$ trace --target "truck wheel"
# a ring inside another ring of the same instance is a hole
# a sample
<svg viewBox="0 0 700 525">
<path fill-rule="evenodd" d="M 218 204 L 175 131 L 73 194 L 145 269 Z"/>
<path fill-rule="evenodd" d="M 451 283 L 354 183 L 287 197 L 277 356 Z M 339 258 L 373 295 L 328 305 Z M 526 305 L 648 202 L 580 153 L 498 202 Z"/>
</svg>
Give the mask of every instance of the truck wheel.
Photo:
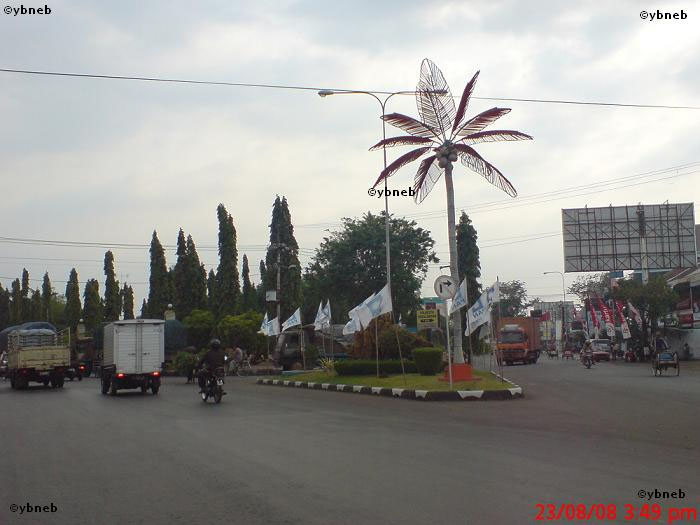
<svg viewBox="0 0 700 525">
<path fill-rule="evenodd" d="M 42 380 L 43 386 L 46 387 L 47 387 L 49 383 L 49 379 L 47 378 L 46 378 Z"/>
<path fill-rule="evenodd" d="M 143 394 L 145 394 L 147 392 L 148 388 L 149 387 L 145 384 L 140 387 L 142 395 Z"/>
<path fill-rule="evenodd" d="M 157 395 L 160 387 L 160 384 L 153 383 L 151 386 L 151 390 L 153 395 Z"/>
<path fill-rule="evenodd" d="M 50 380 L 51 389 L 52 388 L 56 388 L 57 384 L 55 377 L 51 377 Z"/>
<path fill-rule="evenodd" d="M 116 396 L 117 394 L 117 390 L 116 381 L 112 380 L 111 382 L 110 380 L 109 395 L 112 396 Z"/>
<path fill-rule="evenodd" d="M 57 387 L 59 388 L 63 388 L 64 386 L 64 379 L 63 377 L 59 377 L 57 380 Z"/>
<path fill-rule="evenodd" d="M 82 375 L 78 375 L 78 380 L 79 382 L 82 381 Z"/>
<path fill-rule="evenodd" d="M 106 378 L 102 378 L 101 381 L 101 392 L 104 396 L 105 395 L 108 393 L 109 389 L 109 383 L 104 379 Z"/>
</svg>

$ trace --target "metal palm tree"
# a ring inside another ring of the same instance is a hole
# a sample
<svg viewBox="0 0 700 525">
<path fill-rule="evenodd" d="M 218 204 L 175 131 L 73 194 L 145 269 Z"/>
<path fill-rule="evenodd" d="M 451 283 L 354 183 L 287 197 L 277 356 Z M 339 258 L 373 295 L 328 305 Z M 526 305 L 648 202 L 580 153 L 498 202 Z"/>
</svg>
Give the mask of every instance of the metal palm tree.
<svg viewBox="0 0 700 525">
<path fill-rule="evenodd" d="M 382 171 L 373 187 L 392 175 L 402 167 L 426 155 L 419 166 L 414 179 L 415 200 L 418 204 L 424 200 L 444 173 L 446 186 L 448 214 L 448 234 L 450 250 L 450 264 L 451 276 L 458 281 L 454 196 L 452 176 L 453 164 L 459 159 L 464 165 L 513 197 L 517 197 L 517 191 L 504 175 L 482 157 L 470 146 L 483 142 L 531 140 L 531 136 L 512 130 L 500 130 L 484 131 L 484 129 L 505 114 L 509 113 L 510 109 L 496 107 L 485 111 L 469 119 L 465 119 L 466 110 L 478 77 L 478 71 L 467 84 L 457 107 L 441 70 L 430 59 L 424 59 L 421 65 L 420 77 L 416 91 L 417 107 L 422 121 L 397 113 L 388 114 L 382 117 L 386 122 L 409 133 L 403 136 L 386 138 L 373 146 L 370 150 L 396 146 L 415 145 L 421 146 L 399 157 Z M 455 362 L 463 363 L 461 347 L 462 335 L 461 316 L 457 313 L 454 324 L 454 342 Z"/>
</svg>

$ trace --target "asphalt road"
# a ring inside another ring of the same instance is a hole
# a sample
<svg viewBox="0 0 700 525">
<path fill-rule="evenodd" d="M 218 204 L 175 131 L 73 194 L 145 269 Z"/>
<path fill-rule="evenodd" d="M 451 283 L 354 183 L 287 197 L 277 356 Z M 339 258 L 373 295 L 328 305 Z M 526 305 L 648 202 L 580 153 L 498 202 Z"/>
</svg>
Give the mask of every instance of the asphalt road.
<svg viewBox="0 0 700 525">
<path fill-rule="evenodd" d="M 255 385 L 252 379 L 230 378 L 222 405 L 203 404 L 192 387 L 179 378 L 167 378 L 158 396 L 124 393 L 115 398 L 100 395 L 96 378 L 67 384 L 63 391 L 38 388 L 16 392 L 0 381 L 1 426 L 0 437 L 0 523 L 122 524 L 127 523 L 362 524 L 377 523 L 390 524 L 512 524 L 535 523 L 538 503 L 620 504 L 619 523 L 648 523 L 623 519 L 622 504 L 642 505 L 638 490 L 685 490 L 685 501 L 655 500 L 665 509 L 677 505 L 697 507 L 700 499 L 700 423 L 698 419 L 700 372 L 655 379 L 645 364 L 602 363 L 587 371 L 577 362 L 550 361 L 546 357 L 536 365 L 507 367 L 506 374 L 526 389 L 526 399 L 511 401 L 431 403 L 352 394 Z M 56 505 L 54 514 L 12 514 L 12 504 Z"/>
</svg>

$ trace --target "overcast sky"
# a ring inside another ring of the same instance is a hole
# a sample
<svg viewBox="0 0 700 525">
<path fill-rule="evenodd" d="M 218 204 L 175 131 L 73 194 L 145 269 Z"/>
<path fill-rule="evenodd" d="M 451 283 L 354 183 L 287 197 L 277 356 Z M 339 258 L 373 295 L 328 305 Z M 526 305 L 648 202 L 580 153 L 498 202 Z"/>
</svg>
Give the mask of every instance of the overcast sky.
<svg viewBox="0 0 700 525">
<path fill-rule="evenodd" d="M 0 68 L 392 91 L 415 89 L 422 58 L 429 57 L 440 67 L 456 96 L 477 69 L 481 71 L 475 96 L 700 106 L 700 2 L 442 1 L 305 1 L 95 2 L 41 0 L 51 8 L 51 15 L 0 15 Z M 155 228 L 163 244 L 174 245 L 179 227 L 192 236 L 208 269 L 216 264 L 216 204 L 223 202 L 235 220 L 240 256 L 249 255 L 254 282 L 268 241 L 271 206 L 277 194 L 287 196 L 304 265 L 323 237 L 342 218 L 383 210 L 383 200 L 366 194 L 381 169 L 382 155 L 367 149 L 381 138 L 380 105 L 366 95 L 318 97 L 315 91 L 305 91 L 70 78 L 0 73 L 0 179 L 2 183 L 0 237 L 147 244 Z M 662 174 L 667 180 L 649 183 L 654 177 L 628 177 L 699 161 L 700 110 L 632 108 L 473 100 L 468 116 L 496 105 L 514 109 L 492 128 L 521 130 L 535 137 L 533 142 L 483 144 L 476 148 L 511 180 L 521 196 L 513 200 L 459 163 L 455 167 L 456 207 L 466 207 L 479 234 L 483 283 L 515 279 L 525 280 L 530 295 L 556 301 L 561 295 L 561 278 L 541 272 L 562 269 L 561 208 L 669 202 L 695 202 L 700 195 L 700 167 Z M 94 276 L 103 285 L 102 259 L 106 248 L 73 248 L 0 242 L 0 282 L 7 287 L 25 266 L 36 280 L 47 270 L 60 294 L 72 265 L 78 270 L 81 282 Z M 409 197 L 390 198 L 391 212 L 415 219 L 433 235 L 442 265 L 448 262 L 444 182 L 419 206 Z M 148 250 L 114 249 L 117 277 L 134 284 L 138 306 L 147 292 Z M 414 98 L 397 96 L 390 100 L 387 110 L 418 116 Z M 410 187 L 417 164 L 401 169 L 389 182 L 392 188 Z M 642 20 L 643 10 L 686 13 L 686 20 Z M 527 200 L 528 196 L 624 178 L 623 182 Z M 439 268 L 434 264 L 422 289 L 429 296 Z M 406 149 L 389 150 L 390 161 Z M 501 201 L 498 206 L 478 209 L 479 205 Z M 174 250 L 169 250 L 168 265 L 175 264 Z"/>
</svg>

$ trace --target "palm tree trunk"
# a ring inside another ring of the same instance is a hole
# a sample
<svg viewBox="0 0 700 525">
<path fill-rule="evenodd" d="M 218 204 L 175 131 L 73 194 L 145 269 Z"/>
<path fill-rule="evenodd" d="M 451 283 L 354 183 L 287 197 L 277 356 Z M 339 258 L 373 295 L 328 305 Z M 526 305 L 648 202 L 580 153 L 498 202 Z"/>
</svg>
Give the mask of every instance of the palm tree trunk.
<svg viewBox="0 0 700 525">
<path fill-rule="evenodd" d="M 457 249 L 455 218 L 454 193 L 452 174 L 453 165 L 449 161 L 445 169 L 445 175 L 448 215 L 448 233 L 450 257 L 450 271 L 452 279 L 459 285 L 459 279 Z M 453 325 L 453 362 L 457 364 L 465 363 L 462 350 L 462 328 L 461 315 L 458 310 L 452 317 Z"/>
</svg>

